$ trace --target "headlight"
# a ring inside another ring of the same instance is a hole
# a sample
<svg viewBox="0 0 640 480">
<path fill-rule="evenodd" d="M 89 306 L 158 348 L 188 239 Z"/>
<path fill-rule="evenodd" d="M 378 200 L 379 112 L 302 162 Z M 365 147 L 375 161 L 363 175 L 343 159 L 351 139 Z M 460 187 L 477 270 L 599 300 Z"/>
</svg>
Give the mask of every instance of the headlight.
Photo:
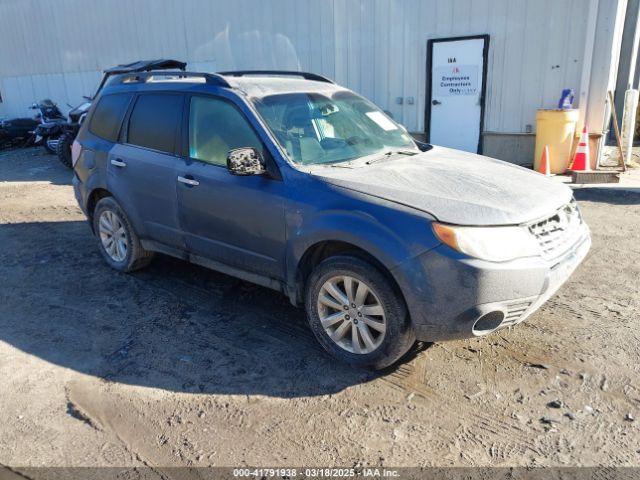
<svg viewBox="0 0 640 480">
<path fill-rule="evenodd" d="M 497 262 L 507 261 L 517 258 L 541 255 L 540 247 L 531 233 L 524 227 L 515 226 L 501 227 L 472 227 L 448 225 L 433 222 L 433 229 L 436 236 L 445 244 L 457 251 L 476 258 Z"/>
</svg>

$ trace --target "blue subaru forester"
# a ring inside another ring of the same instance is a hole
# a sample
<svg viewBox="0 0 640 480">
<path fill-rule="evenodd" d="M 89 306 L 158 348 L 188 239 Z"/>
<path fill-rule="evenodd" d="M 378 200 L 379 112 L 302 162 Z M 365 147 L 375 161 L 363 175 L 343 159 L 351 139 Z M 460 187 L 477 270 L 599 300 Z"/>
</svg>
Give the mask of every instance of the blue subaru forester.
<svg viewBox="0 0 640 480">
<path fill-rule="evenodd" d="M 591 237 L 569 188 L 521 167 L 477 155 L 415 142 L 405 130 L 369 101 L 319 75 L 297 72 L 228 72 L 219 74 L 157 71 L 112 76 L 92 106 L 73 146 L 74 184 L 77 200 L 88 218 L 105 261 L 116 270 L 129 272 L 147 265 L 157 251 L 284 292 L 294 305 L 305 305 L 311 329 L 326 351 L 353 365 L 382 368 L 399 359 L 416 340 L 435 341 L 483 335 L 521 322 L 544 303 L 566 280 L 588 252 Z"/>
</svg>

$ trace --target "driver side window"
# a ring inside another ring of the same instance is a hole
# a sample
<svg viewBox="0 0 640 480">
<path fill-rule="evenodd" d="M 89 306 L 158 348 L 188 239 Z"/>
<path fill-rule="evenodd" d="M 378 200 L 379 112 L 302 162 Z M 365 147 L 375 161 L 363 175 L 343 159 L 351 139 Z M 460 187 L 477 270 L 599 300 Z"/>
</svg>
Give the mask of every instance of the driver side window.
<svg viewBox="0 0 640 480">
<path fill-rule="evenodd" d="M 189 157 L 220 166 L 226 166 L 226 160 L 228 151 L 235 148 L 246 147 L 254 147 L 264 156 L 262 143 L 248 122 L 239 110 L 230 102 L 217 98 L 197 96 L 192 96 L 190 103 L 189 126 Z"/>
</svg>

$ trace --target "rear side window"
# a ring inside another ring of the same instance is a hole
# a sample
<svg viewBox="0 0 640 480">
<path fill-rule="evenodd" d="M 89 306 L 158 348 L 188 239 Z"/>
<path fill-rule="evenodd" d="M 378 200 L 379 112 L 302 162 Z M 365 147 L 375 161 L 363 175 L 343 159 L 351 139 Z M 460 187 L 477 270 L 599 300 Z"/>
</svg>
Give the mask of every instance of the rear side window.
<svg viewBox="0 0 640 480">
<path fill-rule="evenodd" d="M 183 96 L 175 94 L 145 94 L 138 97 L 130 117 L 128 131 L 128 143 L 168 153 L 175 153 L 176 140 L 178 127 L 180 122 Z"/>
<path fill-rule="evenodd" d="M 93 114 L 89 128 L 92 133 L 102 138 L 116 143 L 122 121 L 131 99 L 131 94 L 114 94 L 105 96 L 101 98 Z"/>
<path fill-rule="evenodd" d="M 215 98 L 195 96 L 191 98 L 189 117 L 189 149 L 190 157 L 219 166 L 225 166 L 228 150 L 243 147 L 253 147 L 257 149 L 264 155 L 262 143 L 244 116 L 232 104 L 227 101 Z"/>
</svg>

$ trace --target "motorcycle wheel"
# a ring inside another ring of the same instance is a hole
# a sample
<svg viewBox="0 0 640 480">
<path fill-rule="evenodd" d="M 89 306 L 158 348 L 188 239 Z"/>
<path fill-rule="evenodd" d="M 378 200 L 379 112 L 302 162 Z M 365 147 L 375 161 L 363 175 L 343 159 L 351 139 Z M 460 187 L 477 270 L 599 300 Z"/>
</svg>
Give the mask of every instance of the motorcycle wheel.
<svg viewBox="0 0 640 480">
<path fill-rule="evenodd" d="M 73 140 L 74 140 L 72 136 L 68 134 L 63 134 L 58 138 L 57 150 L 57 154 L 58 158 L 63 165 L 69 169 L 73 168 L 72 164 L 72 160 L 71 151 Z"/>
<path fill-rule="evenodd" d="M 47 137 L 44 142 L 44 146 L 48 153 L 52 154 L 56 154 L 57 152 L 58 143 L 59 137 Z"/>
</svg>

